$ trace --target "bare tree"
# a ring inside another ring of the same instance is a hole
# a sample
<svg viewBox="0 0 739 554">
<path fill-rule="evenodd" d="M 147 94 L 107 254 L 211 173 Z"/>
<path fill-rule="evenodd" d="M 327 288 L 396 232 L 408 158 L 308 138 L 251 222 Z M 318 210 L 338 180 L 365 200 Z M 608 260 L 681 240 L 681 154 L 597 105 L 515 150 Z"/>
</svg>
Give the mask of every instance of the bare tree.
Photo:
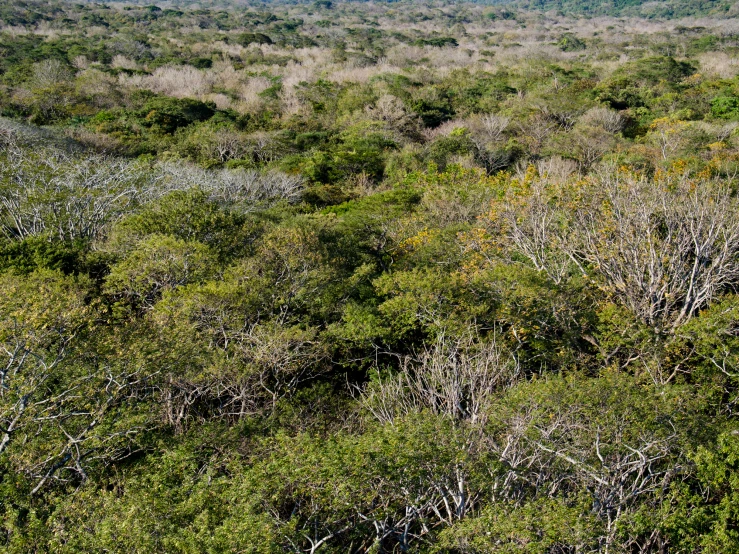
<svg viewBox="0 0 739 554">
<path fill-rule="evenodd" d="M 382 423 L 394 425 L 397 419 L 426 410 L 449 419 L 463 432 L 465 442 L 457 446 L 473 456 L 480 443 L 479 437 L 485 424 L 489 406 L 497 394 L 517 382 L 520 370 L 516 358 L 493 339 L 479 343 L 469 337 L 457 339 L 440 336 L 433 346 L 425 348 L 418 356 L 402 358 L 400 371 L 397 375 L 379 379 L 359 390 L 359 397 L 366 410 Z M 397 483 L 386 483 L 396 491 L 381 494 L 377 501 L 386 502 L 399 494 L 402 499 L 403 510 L 389 513 L 387 509 L 378 511 L 385 516 L 380 518 L 364 510 L 358 512 L 359 519 L 374 526 L 376 545 L 391 537 L 404 550 L 439 525 L 451 525 L 474 509 L 480 494 L 470 481 L 469 470 L 464 463 L 438 463 L 429 467 L 423 479 L 415 479 L 402 483 L 399 489 Z"/>
<path fill-rule="evenodd" d="M 496 143 L 504 139 L 504 132 L 508 129 L 510 122 L 510 117 L 494 114 L 481 115 L 476 121 L 478 125 L 473 125 L 473 130 L 477 130 L 484 136 L 487 141 Z"/>
<path fill-rule="evenodd" d="M 717 141 L 722 142 L 728 139 L 739 127 L 739 122 L 731 122 L 720 126 L 718 128 L 715 132 L 715 134 Z"/>
<path fill-rule="evenodd" d="M 403 102 L 398 98 L 389 94 L 385 94 L 377 100 L 374 106 L 366 106 L 366 113 L 373 119 L 384 122 L 387 128 L 406 136 L 415 137 L 419 135 L 421 125 L 417 116 L 407 110 Z"/>
<path fill-rule="evenodd" d="M 579 122 L 587 125 L 599 127 L 609 133 L 615 134 L 619 132 L 623 129 L 625 122 L 624 118 L 618 111 L 604 107 L 596 107 L 591 109 L 581 116 Z"/>
<path fill-rule="evenodd" d="M 61 151 L 46 149 L 32 153 L 26 148 L 7 148 L 5 160 L 0 160 L 0 228 L 7 238 L 23 238 L 34 235 L 50 234 L 62 240 L 97 238 L 109 223 L 132 209 L 145 193 L 153 189 L 158 178 L 135 162 L 94 155 L 82 156 L 69 155 Z"/>
<path fill-rule="evenodd" d="M 247 151 L 258 164 L 265 164 L 271 162 L 278 156 L 277 142 L 273 134 L 265 132 L 257 132 L 247 136 L 246 147 Z"/>
<path fill-rule="evenodd" d="M 60 61 L 56 59 L 47 59 L 40 62 L 33 64 L 32 71 L 32 81 L 35 86 L 43 88 L 51 87 L 65 81 L 70 80 L 73 75 L 71 71 Z"/>
<path fill-rule="evenodd" d="M 642 177 L 603 169 L 586 194 L 586 200 L 576 214 L 575 225 L 578 238 L 577 247 L 569 250 L 601 278 L 607 291 L 617 297 L 646 323 L 661 331 L 673 331 L 688 320 L 722 291 L 735 286 L 739 281 L 739 202 L 728 184 L 720 181 L 694 181 L 684 177 L 656 183 Z"/>
<path fill-rule="evenodd" d="M 465 122 L 470 129 L 469 137 L 476 149 L 475 156 L 478 162 L 485 168 L 488 173 L 492 174 L 504 168 L 510 163 L 512 156 L 510 152 L 501 147 L 506 137 L 505 133 L 510 123 L 510 118 L 494 114 L 488 114 L 473 118 Z"/>
<path fill-rule="evenodd" d="M 559 124 L 550 117 L 543 113 L 537 112 L 518 125 L 523 140 L 528 146 L 533 155 L 539 155 L 547 138 L 555 132 Z"/>
<path fill-rule="evenodd" d="M 578 165 L 576 161 L 558 156 L 541 159 L 536 161 L 536 167 L 538 174 L 547 180 L 555 184 L 566 182 L 569 177 L 578 173 Z"/>
<path fill-rule="evenodd" d="M 599 127 L 578 124 L 572 129 L 568 135 L 573 153 L 578 159 L 583 170 L 588 170 L 605 155 L 609 152 L 613 150 L 616 139 L 612 133 Z"/>
<path fill-rule="evenodd" d="M 512 193 L 493 222 L 503 225 L 514 249 L 525 255 L 535 267 L 559 283 L 572 268 L 600 283 L 604 291 L 619 300 L 643 321 L 659 332 L 672 332 L 722 292 L 739 284 L 739 203 L 728 183 L 716 180 L 697 181 L 681 176 L 654 182 L 645 177 L 605 167 L 583 185 L 550 186 L 545 180 L 535 180 L 520 192 Z"/>
<path fill-rule="evenodd" d="M 573 238 L 572 214 L 558 202 L 563 201 L 567 188 L 561 183 L 552 183 L 545 177 L 535 179 L 527 183 L 521 191 L 510 191 L 499 212 L 499 219 L 492 222 L 499 227 L 493 231 L 508 237 L 514 249 L 526 257 L 536 270 L 543 272 L 555 283 L 560 284 L 571 271 L 573 264 L 584 271 L 571 249 L 571 242 Z"/>
<path fill-rule="evenodd" d="M 164 188 L 169 191 L 198 188 L 208 193 L 212 199 L 249 211 L 254 209 L 263 208 L 271 203 L 281 200 L 296 202 L 300 198 L 304 185 L 304 179 L 300 176 L 274 171 L 263 173 L 252 170 L 205 170 L 196 166 L 179 164 L 166 163 L 159 166 Z"/>
<path fill-rule="evenodd" d="M 221 162 L 225 162 L 234 159 L 238 159 L 243 157 L 247 151 L 247 146 L 243 137 L 239 133 L 224 131 L 216 131 L 212 147 L 217 159 Z"/>
<path fill-rule="evenodd" d="M 465 421 L 473 425 L 483 423 L 487 405 L 496 392 L 514 384 L 521 373 L 517 360 L 494 340 L 476 345 L 469 339 L 451 340 L 441 335 L 432 347 L 427 347 L 415 358 L 406 357 L 402 361 L 401 370 L 398 374 L 369 385 L 362 389 L 360 396 L 362 403 L 379 421 L 392 424 L 396 418 L 417 411 L 427 409 L 456 421 Z"/>
<path fill-rule="evenodd" d="M 136 162 L 105 156 L 64 152 L 58 149 L 44 148 L 32 150 L 17 139 L 18 133 L 13 128 L 5 130 L 0 138 L 5 143 L 4 156 L 0 156 L 0 230 L 8 238 L 22 238 L 38 235 L 51 235 L 63 241 L 100 238 L 112 223 L 144 204 L 172 191 L 199 188 L 207 192 L 215 200 L 246 211 L 264 207 L 280 200 L 298 201 L 303 189 L 303 178 L 275 171 L 265 173 L 227 169 L 208 171 L 192 165 L 166 163 L 150 168 Z"/>
</svg>

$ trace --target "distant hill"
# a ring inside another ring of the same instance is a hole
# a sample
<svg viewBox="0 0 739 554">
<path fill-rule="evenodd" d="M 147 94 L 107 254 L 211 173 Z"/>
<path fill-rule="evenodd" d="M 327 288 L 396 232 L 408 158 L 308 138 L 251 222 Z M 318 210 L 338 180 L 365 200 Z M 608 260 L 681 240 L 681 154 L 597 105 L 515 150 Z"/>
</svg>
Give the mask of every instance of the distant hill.
<svg viewBox="0 0 739 554">
<path fill-rule="evenodd" d="M 697 16 L 727 16 L 734 17 L 739 16 L 739 6 L 732 0 L 514 0 L 509 4 L 521 8 L 545 11 L 557 11 L 567 14 L 575 14 L 597 16 L 634 16 L 675 18 Z"/>
</svg>

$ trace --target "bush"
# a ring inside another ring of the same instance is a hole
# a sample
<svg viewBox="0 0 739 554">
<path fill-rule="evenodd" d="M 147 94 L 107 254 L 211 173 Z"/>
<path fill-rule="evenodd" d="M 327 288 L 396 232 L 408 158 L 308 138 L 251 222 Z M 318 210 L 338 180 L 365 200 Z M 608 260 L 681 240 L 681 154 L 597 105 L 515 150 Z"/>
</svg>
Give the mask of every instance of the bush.
<svg viewBox="0 0 739 554">
<path fill-rule="evenodd" d="M 235 42 L 240 45 L 246 47 L 252 44 L 273 44 L 272 39 L 268 36 L 262 33 L 242 33 L 236 37 Z"/>
<path fill-rule="evenodd" d="M 171 134 L 179 128 L 184 127 L 192 123 L 206 120 L 212 117 L 216 111 L 215 104 L 211 102 L 203 102 L 187 98 L 163 98 L 150 99 L 138 113 L 138 119 L 143 125 L 161 130 L 162 132 Z"/>
<path fill-rule="evenodd" d="M 731 96 L 732 97 L 725 96 L 719 97 L 712 100 L 711 105 L 711 113 L 714 117 L 722 119 L 735 119 L 739 118 L 739 97 Z"/>
</svg>

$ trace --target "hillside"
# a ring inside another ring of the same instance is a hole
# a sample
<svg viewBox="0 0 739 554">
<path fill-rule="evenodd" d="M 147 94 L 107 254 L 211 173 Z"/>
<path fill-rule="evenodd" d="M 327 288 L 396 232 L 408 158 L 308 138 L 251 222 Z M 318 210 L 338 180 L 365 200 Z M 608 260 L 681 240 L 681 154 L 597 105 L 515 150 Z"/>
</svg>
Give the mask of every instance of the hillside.
<svg viewBox="0 0 739 554">
<path fill-rule="evenodd" d="M 731 18 L 636 17 L 635 7 L 584 18 L 566 10 L 528 10 L 471 2 L 340 2 L 167 5 L 32 0 L 0 3 L 0 552 L 11 554 L 601 554 L 708 554 L 739 553 L 739 34 Z"/>
</svg>

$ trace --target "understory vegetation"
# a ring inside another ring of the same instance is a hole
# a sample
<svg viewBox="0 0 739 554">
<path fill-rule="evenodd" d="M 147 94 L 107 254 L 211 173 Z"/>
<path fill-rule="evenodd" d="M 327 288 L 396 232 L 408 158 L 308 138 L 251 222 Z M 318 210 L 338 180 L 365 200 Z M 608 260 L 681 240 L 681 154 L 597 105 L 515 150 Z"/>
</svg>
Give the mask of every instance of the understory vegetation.
<svg viewBox="0 0 739 554">
<path fill-rule="evenodd" d="M 0 551 L 11 553 L 446 553 L 450 554 L 739 553 L 739 25 L 732 2 L 517 2 L 486 4 L 402 1 L 164 5 L 34 2 L 0 2 Z"/>
</svg>

